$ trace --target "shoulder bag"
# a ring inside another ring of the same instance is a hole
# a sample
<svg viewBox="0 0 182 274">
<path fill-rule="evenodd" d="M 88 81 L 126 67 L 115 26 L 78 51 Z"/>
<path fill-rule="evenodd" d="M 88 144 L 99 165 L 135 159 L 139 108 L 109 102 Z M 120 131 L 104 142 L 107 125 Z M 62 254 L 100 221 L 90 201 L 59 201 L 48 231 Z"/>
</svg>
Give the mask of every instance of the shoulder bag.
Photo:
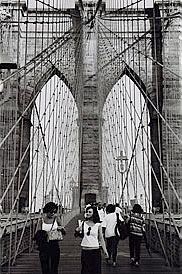
<svg viewBox="0 0 182 274">
<path fill-rule="evenodd" d="M 55 240 L 59 241 L 63 240 L 63 234 L 61 230 L 62 229 L 59 229 L 53 230 L 53 226 L 55 222 L 55 218 L 54 220 L 50 231 L 48 231 L 48 235 L 49 241 Z"/>
</svg>

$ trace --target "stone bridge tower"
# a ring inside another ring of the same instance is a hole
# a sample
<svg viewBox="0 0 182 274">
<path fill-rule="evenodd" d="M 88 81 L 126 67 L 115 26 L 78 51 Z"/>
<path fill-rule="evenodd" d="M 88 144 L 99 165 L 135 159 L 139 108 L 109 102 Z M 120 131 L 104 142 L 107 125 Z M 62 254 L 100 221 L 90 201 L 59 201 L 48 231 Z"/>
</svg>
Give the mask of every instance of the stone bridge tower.
<svg viewBox="0 0 182 274">
<path fill-rule="evenodd" d="M 83 88 L 82 153 L 81 169 L 82 173 L 81 186 L 81 195 L 82 205 L 85 201 L 85 196 L 90 194 L 93 198 L 95 193 L 97 201 L 102 200 L 103 196 L 102 179 L 101 146 L 102 138 L 101 134 L 102 120 L 102 109 L 109 92 L 117 81 L 125 74 L 129 76 L 135 83 L 142 93 L 145 99 L 152 102 L 153 108 L 149 102 L 148 107 L 150 118 L 150 130 L 152 146 L 151 150 L 152 178 L 152 205 L 158 207 L 162 208 L 162 201 L 167 201 L 171 200 L 173 209 L 177 205 L 182 194 L 182 190 L 180 182 L 182 175 L 180 171 L 174 176 L 172 170 L 181 163 L 182 159 L 178 152 L 181 151 L 180 142 L 176 142 L 175 137 L 168 138 L 171 133 L 170 127 L 181 139 L 182 133 L 178 125 L 182 120 L 181 113 L 182 109 L 181 104 L 180 60 L 181 56 L 180 51 L 181 47 L 180 32 L 181 21 L 180 16 L 180 4 L 178 0 L 172 5 L 166 1 L 164 6 L 162 1 L 156 1 L 153 8 L 149 8 L 137 11 L 138 15 L 142 16 L 148 21 L 147 30 L 141 22 L 141 40 L 138 39 L 137 45 L 139 54 L 135 57 L 134 65 L 129 59 L 123 63 L 122 53 L 119 58 L 115 56 L 112 47 L 108 52 L 113 60 L 108 62 L 107 56 L 103 56 L 102 51 L 102 39 L 99 35 L 99 28 L 95 22 L 97 31 L 95 35 L 83 26 L 83 40 L 84 48 L 83 52 L 84 74 L 85 83 Z M 141 54 L 144 49 L 142 43 L 142 38 L 144 34 L 151 42 L 151 47 L 145 54 Z M 92 6 L 84 0 L 85 11 L 90 11 L 96 9 L 96 1 L 92 1 Z M 86 34 L 91 36 L 92 50 L 87 51 L 86 42 Z M 98 17 L 105 13 L 107 8 L 104 4 L 99 7 Z M 163 18 L 167 18 L 173 10 L 175 17 L 168 20 Z M 176 92 L 170 90 L 170 88 L 175 81 Z M 157 154 L 163 159 L 163 169 L 162 167 Z M 131 9 L 126 13 L 131 15 L 136 11 Z M 98 70 L 98 63 L 103 65 L 102 71 Z M 169 183 L 167 172 L 174 181 Z M 162 117 L 166 117 L 166 120 L 169 127 L 164 123 Z M 169 191 L 177 193 L 173 194 L 169 199 Z M 169 164 L 168 159 L 173 157 L 173 162 Z M 174 66 L 175 74 L 169 72 Z M 123 52 L 131 50 L 123 47 Z M 135 43 L 131 38 L 130 44 Z M 121 11 L 121 17 L 125 13 Z M 111 16 L 115 16 L 113 11 Z M 112 36 L 110 39 L 112 45 Z M 90 23 L 90 31 L 92 26 Z M 174 151 L 170 151 L 173 147 Z M 178 190 L 180 195 L 177 195 Z"/>
<path fill-rule="evenodd" d="M 149 107 L 150 118 L 151 138 L 154 151 L 159 152 L 161 147 L 165 169 L 161 170 L 161 165 L 153 151 L 151 156 L 152 167 L 156 174 L 152 176 L 153 206 L 161 206 L 162 191 L 169 191 L 172 187 L 166 175 L 166 170 L 172 175 L 175 189 L 180 197 L 182 192 L 181 186 L 182 172 L 181 166 L 182 162 L 182 154 L 181 147 L 174 137 L 172 137 L 171 132 L 163 123 L 162 115 L 166 114 L 168 124 L 182 140 L 181 126 L 182 120 L 181 84 L 180 80 L 181 66 L 180 60 L 181 56 L 181 42 L 180 38 L 181 32 L 180 1 L 176 1 L 171 5 L 167 0 L 164 5 L 162 1 L 156 1 L 154 9 L 138 10 L 139 14 L 146 17 L 148 21 L 147 29 L 141 27 L 141 31 L 151 42 L 151 46 L 147 52 L 148 58 L 144 55 L 138 53 L 134 65 L 130 59 L 123 61 L 123 54 L 133 49 L 122 44 L 119 56 L 107 45 L 113 60 L 108 63 L 108 56 L 102 56 L 103 42 L 99 33 L 99 27 L 96 20 L 108 7 L 100 1 L 83 1 L 84 9 L 77 2 L 74 9 L 63 12 L 78 16 L 71 16 L 74 29 L 82 22 L 82 28 L 79 32 L 82 36 L 82 45 L 77 46 L 77 38 L 70 39 L 67 35 L 64 40 L 50 38 L 49 43 L 50 47 L 41 54 L 39 58 L 47 58 L 51 61 L 48 65 L 36 66 L 36 78 L 30 75 L 26 80 L 22 77 L 11 80 L 9 89 L 4 89 L 4 95 L 0 102 L 4 109 L 3 116 L 12 117 L 11 124 L 7 125 L 6 134 L 15 120 L 26 108 L 32 99 L 32 94 L 37 95 L 50 78 L 56 74 L 68 85 L 73 95 L 75 90 L 75 75 L 80 76 L 79 96 L 75 98 L 79 111 L 80 141 L 80 207 L 84 206 L 85 202 L 96 201 L 101 201 L 103 197 L 102 179 L 101 146 L 102 109 L 105 101 L 111 89 L 123 75 L 127 75 L 135 82 L 146 99 L 146 93 L 155 107 Z M 17 144 L 16 149 L 17 155 L 22 154 L 26 151 L 30 138 L 30 127 L 31 107 L 23 116 L 21 126 L 25 127 L 24 136 L 20 135 L 20 127 L 16 131 Z M 1 162 L 0 167 L 2 172 L 8 174 L 5 181 L 1 181 L 4 190 L 7 185 L 8 177 L 11 177 L 17 166 L 7 167 L 4 155 L 11 149 L 13 160 L 15 149 L 9 144 L 0 151 Z M 19 168 L 22 175 L 22 183 L 29 167 L 29 152 Z M 55 58 L 66 51 L 68 43 L 71 50 L 71 57 L 67 56 L 69 62 L 60 64 L 60 60 Z M 29 181 L 28 176 L 20 196 L 24 202 L 28 199 L 28 191 Z M 139 52 L 142 52 L 142 34 L 137 41 L 133 41 L 131 37 L 128 38 L 131 44 L 136 43 Z M 78 56 L 75 54 L 79 46 L 81 51 L 79 68 L 75 66 Z M 27 12 L 25 2 L 20 0 L 20 6 L 22 13 Z M 34 56 L 32 50 L 32 43 L 30 43 L 29 55 L 26 57 L 30 59 Z M 162 29 L 161 20 L 166 17 L 165 29 Z M 157 108 L 161 115 L 160 120 L 156 114 L 155 108 Z M 174 12 L 174 17 L 168 16 L 172 8 Z M 16 41 L 18 29 L 14 30 L 14 38 Z M 169 166 L 168 159 L 173 155 L 173 160 Z M 171 197 L 174 205 L 176 202 L 176 196 Z M 98 66 L 102 64 L 103 69 L 99 71 Z M 89 35 L 91 39 L 88 45 L 87 39 Z M 14 184 L 22 184 L 15 179 Z M 18 96 L 18 105 L 14 104 Z M 21 105 L 25 98 L 25 106 Z M 39 64 L 40 59 L 34 60 Z M 174 167 L 177 172 L 173 175 Z M 18 3 L 14 3 L 15 10 Z M 8 4 L 5 0 L 1 3 Z M 175 86 L 175 91 L 170 89 Z M 128 13 L 132 14 L 132 8 Z M 37 53 L 41 53 L 41 47 Z M 54 69 L 51 65 L 54 61 Z M 5 126 L 1 123 L 1 129 Z M 147 69 L 147 76 L 144 69 Z M 14 48 L 14 53 L 18 49 Z M 171 74 L 171 70 L 176 72 Z M 92 32 L 93 28 L 97 31 Z"/>
</svg>

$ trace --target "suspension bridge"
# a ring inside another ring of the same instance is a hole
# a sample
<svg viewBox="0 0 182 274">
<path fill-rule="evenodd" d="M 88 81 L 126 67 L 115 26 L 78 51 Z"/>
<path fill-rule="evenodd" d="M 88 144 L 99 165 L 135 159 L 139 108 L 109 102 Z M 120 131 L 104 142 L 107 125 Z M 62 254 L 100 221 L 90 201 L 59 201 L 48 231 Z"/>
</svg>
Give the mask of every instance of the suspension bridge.
<svg viewBox="0 0 182 274">
<path fill-rule="evenodd" d="M 86 203 L 95 202 L 104 204 L 117 203 L 130 210 L 135 202 L 142 205 L 145 213 L 147 233 L 152 252 L 151 258 L 143 247 L 143 264 L 140 269 L 130 268 L 127 239 L 119 248 L 119 265 L 117 269 L 109 268 L 103 263 L 103 273 L 142 273 L 182 273 L 182 132 L 182 60 L 181 56 L 182 42 L 181 0 L 96 0 L 91 1 L 73 0 L 1 0 L 0 9 L 0 178 L 0 216 L 1 220 L 0 249 L 1 269 L 2 273 L 41 273 L 38 255 L 33 240 L 41 215 L 42 209 L 46 202 L 53 201 L 57 203 L 62 214 L 62 220 L 68 232 L 62 244 L 61 254 L 60 273 L 80 273 L 79 241 L 72 237 L 76 222 Z"/>
</svg>

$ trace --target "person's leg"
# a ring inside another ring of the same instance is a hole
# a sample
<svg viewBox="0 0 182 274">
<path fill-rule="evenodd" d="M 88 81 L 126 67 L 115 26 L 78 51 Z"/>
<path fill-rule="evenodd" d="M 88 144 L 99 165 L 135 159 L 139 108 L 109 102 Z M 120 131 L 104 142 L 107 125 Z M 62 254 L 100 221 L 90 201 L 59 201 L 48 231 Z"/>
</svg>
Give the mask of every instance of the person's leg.
<svg viewBox="0 0 182 274">
<path fill-rule="evenodd" d="M 39 253 L 40 262 L 41 264 L 42 274 L 49 274 L 49 258 L 50 260 L 49 255 L 49 253 L 47 249 L 43 250 L 42 249 Z"/>
<path fill-rule="evenodd" d="M 99 248 L 96 252 L 96 256 L 95 254 L 96 258 L 96 272 L 97 274 L 101 274 L 101 251 Z"/>
<path fill-rule="evenodd" d="M 50 269 L 50 274 L 58 274 L 58 268 L 60 257 L 60 250 L 59 245 L 57 241 L 53 241 L 51 244 L 50 251 L 50 267 L 51 271 Z"/>
<path fill-rule="evenodd" d="M 89 273 L 89 265 L 88 258 L 89 260 L 88 251 L 86 250 L 82 250 L 81 253 L 81 274 L 85 274 Z"/>
<path fill-rule="evenodd" d="M 89 253 L 91 253 L 89 257 L 90 257 L 90 264 L 89 268 L 90 272 L 88 273 L 93 274 L 93 273 L 96 274 L 101 274 L 101 250 L 99 249 L 95 249 L 97 250 L 93 250 Z"/>
<path fill-rule="evenodd" d="M 91 255 L 91 251 L 89 250 L 82 250 L 81 255 L 81 274 L 92 274 L 92 264 L 95 263 L 90 260 L 92 260 Z"/>
<path fill-rule="evenodd" d="M 112 251 L 112 237 L 108 237 L 110 238 L 106 238 L 106 246 L 109 257 L 109 259 L 111 259 Z"/>
<path fill-rule="evenodd" d="M 136 236 L 135 241 L 135 261 L 139 263 L 140 259 L 141 246 L 142 238 L 143 237 Z"/>
<path fill-rule="evenodd" d="M 81 268 L 81 274 L 101 274 L 101 250 L 99 249 L 95 249 L 97 250 L 82 250 L 81 255 L 81 263 L 82 267 Z"/>
<path fill-rule="evenodd" d="M 117 249 L 119 241 L 119 239 L 115 236 L 113 237 L 112 238 L 112 249 L 113 263 L 114 267 L 115 266 L 117 257 Z"/>
<path fill-rule="evenodd" d="M 129 238 L 129 245 L 130 255 L 130 259 L 134 258 L 134 240 L 133 235 L 130 235 Z"/>
</svg>

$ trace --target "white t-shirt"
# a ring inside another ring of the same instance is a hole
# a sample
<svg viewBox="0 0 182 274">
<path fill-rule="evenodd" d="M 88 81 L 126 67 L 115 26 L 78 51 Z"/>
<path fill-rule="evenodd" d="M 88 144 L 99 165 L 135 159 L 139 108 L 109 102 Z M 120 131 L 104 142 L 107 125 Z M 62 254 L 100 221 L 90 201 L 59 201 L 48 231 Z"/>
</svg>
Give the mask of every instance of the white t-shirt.
<svg viewBox="0 0 182 274">
<path fill-rule="evenodd" d="M 117 216 L 115 212 L 114 213 L 110 213 L 106 215 L 102 223 L 102 227 L 106 228 L 105 231 L 105 237 L 107 238 L 115 236 L 115 228 L 117 221 Z M 122 221 L 124 221 L 122 217 L 119 214 L 119 219 Z"/>
<path fill-rule="evenodd" d="M 98 209 L 98 213 L 100 218 L 101 223 L 103 221 L 105 217 L 105 213 L 103 209 Z"/>
<path fill-rule="evenodd" d="M 118 214 L 122 216 L 122 209 L 121 208 L 116 206 L 115 213 L 120 213 Z"/>
<path fill-rule="evenodd" d="M 101 224 L 99 223 L 97 223 L 92 226 L 88 226 L 84 221 L 84 236 L 82 240 L 81 245 L 82 247 L 86 247 L 99 248 L 99 243 L 98 239 L 99 227 Z M 87 235 L 87 232 L 90 231 L 89 235 Z"/>
<path fill-rule="evenodd" d="M 54 226 L 51 222 L 50 224 L 43 222 L 42 225 L 42 230 L 49 231 L 53 230 L 57 230 L 58 226 L 57 221 L 55 221 L 54 224 Z"/>
</svg>

